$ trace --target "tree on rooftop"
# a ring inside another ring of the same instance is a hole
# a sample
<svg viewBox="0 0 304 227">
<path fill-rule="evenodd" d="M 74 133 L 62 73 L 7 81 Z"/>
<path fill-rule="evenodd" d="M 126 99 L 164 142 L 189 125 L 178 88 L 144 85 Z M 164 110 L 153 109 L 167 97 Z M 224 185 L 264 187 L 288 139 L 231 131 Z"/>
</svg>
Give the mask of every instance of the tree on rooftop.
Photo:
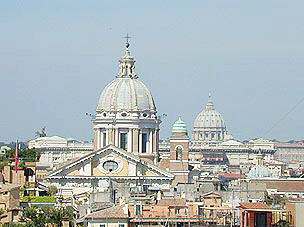
<svg viewBox="0 0 304 227">
<path fill-rule="evenodd" d="M 51 186 L 48 186 L 48 193 L 50 196 L 54 196 L 58 191 L 57 187 L 53 185 L 49 185 Z"/>
</svg>

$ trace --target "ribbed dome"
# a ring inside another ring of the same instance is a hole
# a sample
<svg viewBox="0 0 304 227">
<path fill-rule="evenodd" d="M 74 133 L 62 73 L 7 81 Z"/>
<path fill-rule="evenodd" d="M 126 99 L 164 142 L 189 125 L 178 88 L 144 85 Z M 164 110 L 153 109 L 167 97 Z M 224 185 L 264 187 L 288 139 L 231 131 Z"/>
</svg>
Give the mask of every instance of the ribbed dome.
<svg viewBox="0 0 304 227">
<path fill-rule="evenodd" d="M 100 96 L 99 102 L 97 108 L 97 112 L 108 111 L 143 111 L 156 112 L 156 107 L 151 93 L 144 83 L 138 79 L 135 70 L 135 60 L 130 54 L 129 47 L 128 43 L 126 47 L 125 55 L 121 58 L 119 66 L 119 72 L 117 78 L 111 82 L 105 87 Z"/>
<path fill-rule="evenodd" d="M 108 84 L 105 88 L 101 94 L 97 108 L 97 111 L 119 111 L 123 110 L 126 111 L 144 111 L 146 110 L 154 112 L 156 109 L 152 95 L 148 88 L 144 84 L 144 83 L 136 78 L 117 78 Z"/>
<path fill-rule="evenodd" d="M 206 109 L 199 113 L 195 120 L 194 125 L 194 127 L 200 128 L 204 127 L 205 128 L 225 128 L 225 125 L 224 120 L 220 113 L 216 110 L 215 109 L 212 100 L 209 98 L 206 108 Z"/>
<path fill-rule="evenodd" d="M 187 128 L 185 123 L 181 118 L 180 116 L 178 119 L 174 124 L 172 128 L 172 132 L 187 132 Z"/>
</svg>

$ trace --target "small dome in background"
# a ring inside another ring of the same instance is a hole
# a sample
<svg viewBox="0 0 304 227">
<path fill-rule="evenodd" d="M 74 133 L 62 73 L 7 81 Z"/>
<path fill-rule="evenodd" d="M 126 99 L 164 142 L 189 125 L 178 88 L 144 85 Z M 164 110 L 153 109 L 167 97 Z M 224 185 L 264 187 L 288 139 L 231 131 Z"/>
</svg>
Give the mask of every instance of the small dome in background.
<svg viewBox="0 0 304 227">
<path fill-rule="evenodd" d="M 75 138 L 71 137 L 67 138 L 67 141 L 70 142 L 77 142 L 77 140 Z"/>
<path fill-rule="evenodd" d="M 174 124 L 172 128 L 172 132 L 183 132 L 187 133 L 187 128 L 185 123 L 181 118 L 180 116 L 178 119 Z"/>
</svg>

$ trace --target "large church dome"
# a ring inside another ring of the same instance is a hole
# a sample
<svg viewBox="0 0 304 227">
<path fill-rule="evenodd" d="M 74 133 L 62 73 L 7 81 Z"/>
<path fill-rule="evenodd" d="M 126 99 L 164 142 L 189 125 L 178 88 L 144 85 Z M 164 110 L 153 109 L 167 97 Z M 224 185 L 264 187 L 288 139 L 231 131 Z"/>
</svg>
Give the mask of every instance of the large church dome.
<svg viewBox="0 0 304 227">
<path fill-rule="evenodd" d="M 136 78 L 129 78 L 119 77 L 108 84 L 102 92 L 99 101 L 97 108 L 97 111 L 149 111 L 154 112 L 156 109 L 153 98 L 151 93 L 144 83 Z"/>
<path fill-rule="evenodd" d="M 205 109 L 203 111 L 199 113 L 195 120 L 194 125 L 192 137 L 192 141 L 195 143 L 216 143 L 224 141 L 227 137 L 227 132 L 224 120 L 222 116 L 214 107 L 213 100 L 212 102 L 211 97 L 209 94 L 209 99 Z"/>
<path fill-rule="evenodd" d="M 144 83 L 138 79 L 138 77 L 135 72 L 135 60 L 130 54 L 129 47 L 129 43 L 126 48 L 125 54 L 120 61 L 119 72 L 117 78 L 111 82 L 105 87 L 100 96 L 97 108 L 97 112 L 118 112 L 122 111 L 131 112 L 148 112 L 155 113 L 156 109 L 154 101 L 151 93 Z"/>
<path fill-rule="evenodd" d="M 214 107 L 212 100 L 209 98 L 208 102 L 206 106 L 205 110 L 199 113 L 195 120 L 194 125 L 194 127 L 200 127 L 215 128 L 219 127 L 221 128 L 225 128 L 225 125 L 224 120 L 222 116 Z"/>
<path fill-rule="evenodd" d="M 119 62 L 119 72 L 115 79 L 106 86 L 101 93 L 96 110 L 96 114 L 93 121 L 94 127 L 94 150 L 100 149 L 110 144 L 120 148 L 152 162 L 158 159 L 159 124 L 162 122 L 158 118 L 154 101 L 151 93 L 142 81 L 139 80 L 135 70 L 135 60 L 131 55 L 129 49 L 128 34 L 127 39 L 125 53 Z"/>
</svg>

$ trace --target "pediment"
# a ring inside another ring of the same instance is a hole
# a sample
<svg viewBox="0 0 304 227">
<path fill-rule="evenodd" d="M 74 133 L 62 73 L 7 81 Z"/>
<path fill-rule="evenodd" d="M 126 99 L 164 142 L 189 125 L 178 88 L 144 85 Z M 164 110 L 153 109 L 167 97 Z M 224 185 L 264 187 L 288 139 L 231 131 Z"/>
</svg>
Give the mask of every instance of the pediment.
<svg viewBox="0 0 304 227">
<path fill-rule="evenodd" d="M 108 145 L 108 146 L 84 156 L 78 159 L 64 165 L 60 168 L 56 170 L 49 174 L 49 178 L 63 177 L 61 176 L 70 177 L 127 177 L 144 177 L 151 178 L 163 177 L 173 179 L 174 175 L 158 167 L 153 164 L 149 163 L 130 153 L 123 150 L 112 145 Z"/>
<path fill-rule="evenodd" d="M 207 193 L 202 195 L 203 198 L 221 198 L 221 195 L 215 192 L 209 192 Z"/>
</svg>

